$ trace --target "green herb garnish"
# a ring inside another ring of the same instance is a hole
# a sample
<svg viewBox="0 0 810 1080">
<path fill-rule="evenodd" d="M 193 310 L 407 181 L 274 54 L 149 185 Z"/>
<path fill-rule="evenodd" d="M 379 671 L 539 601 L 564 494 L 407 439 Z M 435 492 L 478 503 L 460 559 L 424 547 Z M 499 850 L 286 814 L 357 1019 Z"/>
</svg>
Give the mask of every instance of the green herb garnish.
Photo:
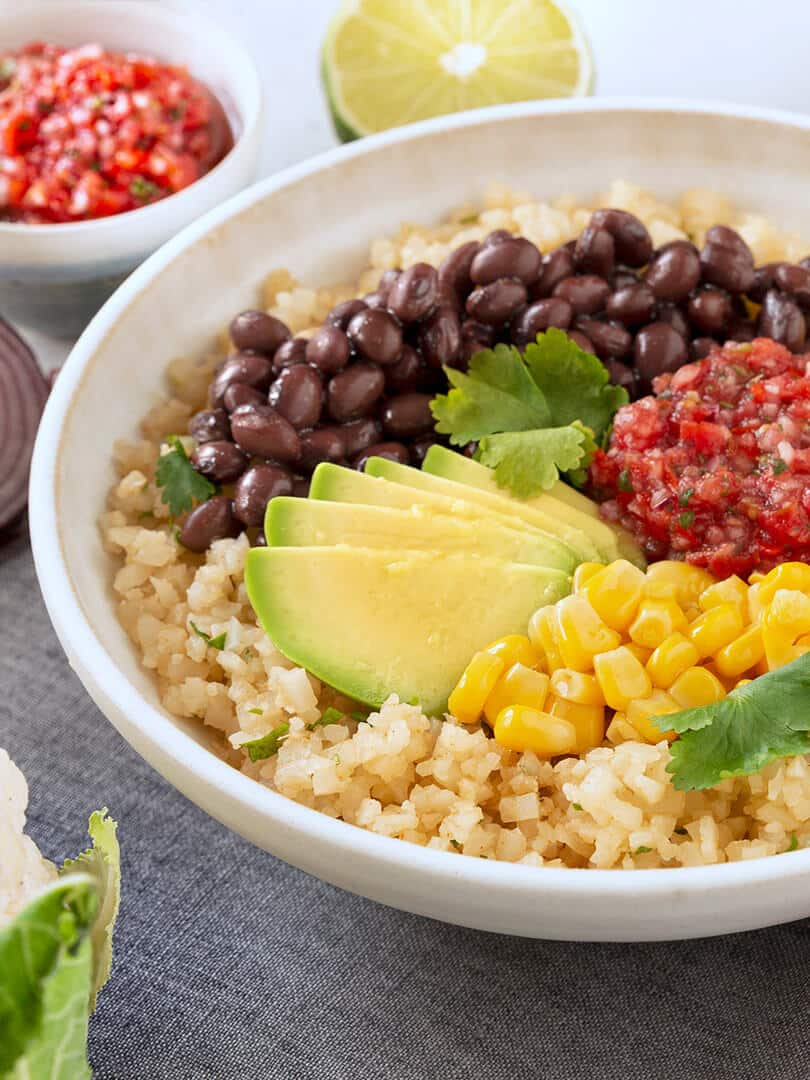
<svg viewBox="0 0 810 1080">
<path fill-rule="evenodd" d="M 774 477 L 775 476 L 779 475 L 783 472 L 788 468 L 787 464 L 784 460 L 780 458 L 776 458 L 773 463 L 772 469 Z"/>
<path fill-rule="evenodd" d="M 134 177 L 129 186 L 129 192 L 135 198 L 141 201 L 146 201 L 153 198 L 161 193 L 161 188 L 156 184 L 141 176 Z"/>
<path fill-rule="evenodd" d="M 251 761 L 254 762 L 274 756 L 278 751 L 282 743 L 287 737 L 289 733 L 289 722 L 282 722 L 264 736 L 242 744 L 242 748 L 247 750 Z"/>
<path fill-rule="evenodd" d="M 695 516 L 694 511 L 685 511 L 680 514 L 678 519 L 680 527 L 684 529 L 690 528 L 694 522 Z"/>
<path fill-rule="evenodd" d="M 582 811 L 583 809 L 582 805 L 576 802 L 571 804 L 573 809 L 578 811 Z"/>
<path fill-rule="evenodd" d="M 193 468 L 180 438 L 174 434 L 166 440 L 171 449 L 160 457 L 156 466 L 155 479 L 157 486 L 162 488 L 161 501 L 168 506 L 173 517 L 177 517 L 191 509 L 194 504 L 203 502 L 216 493 L 217 487 Z"/>
<path fill-rule="evenodd" d="M 190 625 L 195 634 L 205 640 L 209 647 L 219 650 L 224 649 L 227 638 L 227 632 L 223 632 L 215 637 L 212 637 L 197 627 L 193 620 L 189 620 Z"/>
<path fill-rule="evenodd" d="M 328 707 L 320 718 L 306 725 L 307 730 L 313 730 L 320 727 L 338 723 L 342 720 L 345 714 L 333 707 Z"/>
<path fill-rule="evenodd" d="M 625 468 L 620 473 L 618 479 L 618 489 L 629 493 L 634 490 L 633 488 L 629 469 Z"/>
<path fill-rule="evenodd" d="M 679 495 L 679 504 L 682 508 L 688 506 L 691 499 L 694 494 L 694 488 L 689 488 Z"/>
<path fill-rule="evenodd" d="M 799 845 L 798 842 L 798 838 L 795 832 L 791 835 L 791 839 L 789 847 L 787 849 L 788 853 L 797 850 Z"/>
<path fill-rule="evenodd" d="M 264 710 L 257 707 L 248 709 L 248 713 L 256 715 L 263 715 Z"/>
<path fill-rule="evenodd" d="M 674 787 L 680 790 L 698 790 L 712 787 L 729 777 L 754 774 L 771 761 L 810 752 L 810 652 L 777 670 L 760 676 L 750 683 L 735 689 L 719 702 L 652 719 L 661 731 L 673 730 L 682 736 L 671 745 L 671 760 L 666 769 L 672 774 Z"/>
<path fill-rule="evenodd" d="M 653 849 L 650 847 L 645 845 L 641 845 L 634 850 L 632 854 L 635 855 L 633 856 L 651 852 Z"/>
</svg>

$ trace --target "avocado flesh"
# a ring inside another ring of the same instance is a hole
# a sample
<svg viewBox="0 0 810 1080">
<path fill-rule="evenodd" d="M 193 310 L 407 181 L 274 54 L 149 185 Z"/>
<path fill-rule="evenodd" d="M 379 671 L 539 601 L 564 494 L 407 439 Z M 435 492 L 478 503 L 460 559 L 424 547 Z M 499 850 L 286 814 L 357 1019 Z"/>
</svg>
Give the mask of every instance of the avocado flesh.
<svg viewBox="0 0 810 1080">
<path fill-rule="evenodd" d="M 647 565 L 640 549 L 630 534 L 620 527 L 613 528 L 600 519 L 598 504 L 562 481 L 558 481 L 548 492 L 519 502 L 528 507 L 550 511 L 549 498 L 556 504 L 552 511 L 569 524 L 574 525 L 590 536 L 609 561 L 623 557 L 643 568 Z M 498 485 L 491 468 L 436 443 L 427 451 L 422 467 L 425 472 L 503 496 L 504 492 Z"/>
<path fill-rule="evenodd" d="M 479 515 L 489 514 L 493 511 L 515 516 L 557 538 L 573 550 L 578 562 L 587 561 L 606 562 L 606 557 L 582 529 L 570 525 L 555 514 L 529 506 L 510 496 L 492 493 L 385 459 L 373 457 L 366 463 L 366 474 L 444 496 L 448 499 L 463 499 L 475 504 L 479 509 Z"/>
<path fill-rule="evenodd" d="M 283 654 L 337 690 L 367 705 L 378 707 L 394 692 L 404 701 L 418 703 L 431 716 L 444 712 L 449 695 L 473 654 L 507 633 L 523 632 L 535 609 L 554 602 L 570 591 L 570 576 L 557 570 L 486 557 L 341 546 L 332 547 L 257 547 L 248 552 L 245 578 L 248 595 L 266 634 Z"/>
<path fill-rule="evenodd" d="M 462 497 L 449 499 L 445 496 L 381 478 L 330 463 L 322 463 L 314 470 L 310 490 L 310 500 L 317 500 L 384 507 L 409 511 L 417 507 L 471 523 L 476 527 L 484 520 L 490 525 L 532 536 L 536 543 L 545 545 L 548 556 L 546 564 L 571 573 L 582 560 L 570 547 L 551 534 L 535 527 L 513 514 L 488 510 L 484 515 L 480 506 Z M 465 496 L 465 490 L 458 485 L 458 495 Z"/>
<path fill-rule="evenodd" d="M 482 556 L 570 571 L 570 558 L 560 556 L 558 546 L 530 530 L 507 529 L 483 520 L 477 523 L 437 512 L 435 507 L 416 504 L 408 510 L 277 496 L 269 502 L 263 530 L 270 546 L 332 546 L 342 544 L 358 547 L 423 551 Z"/>
</svg>

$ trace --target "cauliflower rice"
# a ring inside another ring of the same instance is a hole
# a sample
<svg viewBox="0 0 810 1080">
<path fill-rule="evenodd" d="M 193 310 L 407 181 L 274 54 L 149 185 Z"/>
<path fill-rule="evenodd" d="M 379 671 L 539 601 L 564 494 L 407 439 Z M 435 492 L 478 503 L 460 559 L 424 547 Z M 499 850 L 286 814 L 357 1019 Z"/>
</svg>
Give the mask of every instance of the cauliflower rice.
<svg viewBox="0 0 810 1080">
<path fill-rule="evenodd" d="M 450 717 L 431 718 L 393 696 L 364 723 L 353 720 L 307 729 L 329 705 L 352 711 L 350 703 L 286 660 L 261 631 L 247 598 L 243 577 L 248 538 L 216 541 L 204 556 L 195 556 L 179 545 L 153 476 L 164 436 L 186 430 L 188 419 L 203 404 L 212 369 L 228 348 L 224 337 L 219 349 L 203 359 L 173 361 L 168 367 L 169 396 L 159 401 L 142 422 L 140 441 L 118 441 L 113 452 L 118 478 L 100 522 L 105 546 L 116 562 L 113 584 L 120 618 L 146 668 L 154 671 L 166 711 L 205 724 L 212 748 L 248 776 L 298 802 L 371 831 L 438 849 L 535 866 L 622 868 L 690 866 L 754 858 L 810 844 L 810 761 L 805 756 L 776 762 L 757 775 L 729 780 L 706 792 L 676 792 L 667 773 L 668 743 L 617 742 L 553 763 L 505 749 L 483 731 L 461 726 Z M 302 286 L 285 269 L 271 272 L 265 286 L 265 307 L 299 335 L 313 330 L 337 302 L 375 289 L 382 271 L 423 261 L 436 265 L 454 247 L 502 228 L 527 236 L 545 252 L 576 236 L 599 205 L 626 209 L 645 221 L 656 246 L 686 236 L 701 244 L 704 231 L 715 223 L 731 224 L 746 239 L 758 263 L 804 256 L 798 237 L 777 232 L 763 216 L 738 212 L 724 196 L 701 189 L 685 193 L 677 204 L 662 203 L 638 188 L 619 180 L 590 206 L 565 196 L 547 204 L 499 186 L 489 190 L 483 211 L 464 205 L 437 229 L 403 224 L 396 236 L 372 242 L 368 267 L 353 284 L 316 290 Z M 12 859 L 0 858 L 0 920 L 44 873 L 35 848 L 22 834 L 25 787 L 15 780 L 10 799 Z M 268 733 L 283 720 L 291 727 L 276 756 L 252 764 L 241 745 Z M 207 635 L 226 634 L 225 648 L 216 651 L 190 624 Z M 15 767 L 0 753 L 0 771 Z M 15 885 L 5 879 L 10 866 Z"/>
</svg>

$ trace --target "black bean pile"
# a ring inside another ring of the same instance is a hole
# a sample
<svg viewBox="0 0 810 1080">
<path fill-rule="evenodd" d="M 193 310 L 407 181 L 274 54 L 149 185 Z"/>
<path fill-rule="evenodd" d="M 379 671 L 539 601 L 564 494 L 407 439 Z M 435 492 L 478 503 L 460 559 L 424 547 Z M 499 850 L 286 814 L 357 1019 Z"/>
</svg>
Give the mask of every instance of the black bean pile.
<svg viewBox="0 0 810 1080">
<path fill-rule="evenodd" d="M 720 224 L 708 230 L 702 250 L 683 239 L 655 248 L 644 224 L 626 210 L 596 210 L 580 236 L 544 256 L 531 241 L 499 229 L 480 242 L 465 243 L 449 254 L 437 269 L 423 263 L 384 273 L 374 293 L 338 304 L 310 339 L 294 337 L 282 321 L 261 311 L 242 311 L 229 326 L 234 351 L 219 365 L 209 390 L 209 409 L 193 416 L 189 429 L 198 444 L 191 459 L 195 468 L 216 484 L 233 485 L 232 497 L 218 496 L 195 508 L 181 530 L 181 542 L 193 551 L 204 551 L 213 540 L 258 528 L 254 543 L 265 542 L 260 530 L 268 500 L 278 495 L 307 495 L 311 471 L 323 460 L 362 468 L 370 455 L 419 466 L 429 446 L 442 439 L 434 430 L 429 400 L 447 387 L 443 366 L 465 369 L 473 353 L 505 341 L 522 348 L 550 327 L 560 328 L 606 364 L 612 381 L 626 387 L 633 398 L 648 392 L 653 377 L 705 356 L 715 344 L 769 336 L 796 352 L 810 351 L 810 257 L 797 265 L 774 263 L 755 268 L 751 251 L 737 232 Z"/>
</svg>

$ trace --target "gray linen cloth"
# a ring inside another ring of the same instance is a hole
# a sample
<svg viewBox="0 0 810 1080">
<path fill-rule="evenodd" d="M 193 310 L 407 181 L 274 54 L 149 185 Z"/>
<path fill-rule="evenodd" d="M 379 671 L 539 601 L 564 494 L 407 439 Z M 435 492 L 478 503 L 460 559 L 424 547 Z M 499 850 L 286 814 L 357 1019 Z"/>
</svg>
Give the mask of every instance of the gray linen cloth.
<svg viewBox="0 0 810 1080">
<path fill-rule="evenodd" d="M 138 1080 L 215 1078 L 225 1080 L 615 1080 L 808 1080 L 810 1069 L 807 1018 L 810 1005 L 810 921 L 718 939 L 669 944 L 607 945 L 539 942 L 475 932 L 405 914 L 341 892 L 280 862 L 231 834 L 174 791 L 135 754 L 97 710 L 68 666 L 43 609 L 25 537 L 0 550 L 0 742 L 26 774 L 31 790 L 29 830 L 46 854 L 58 861 L 83 847 L 88 812 L 106 804 L 119 823 L 124 889 L 111 978 L 92 1021 L 90 1053 L 96 1077 Z"/>
</svg>

